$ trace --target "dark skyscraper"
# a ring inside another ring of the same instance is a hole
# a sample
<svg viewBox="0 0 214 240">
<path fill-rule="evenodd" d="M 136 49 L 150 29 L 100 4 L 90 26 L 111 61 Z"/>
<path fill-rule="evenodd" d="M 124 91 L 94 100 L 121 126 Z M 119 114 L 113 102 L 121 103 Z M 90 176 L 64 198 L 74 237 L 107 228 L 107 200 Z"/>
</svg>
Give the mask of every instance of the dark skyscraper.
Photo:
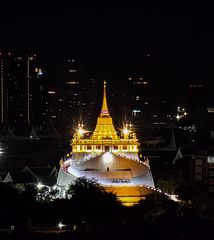
<svg viewBox="0 0 214 240">
<path fill-rule="evenodd" d="M 33 124 L 39 124 L 41 120 L 41 115 L 45 115 L 45 111 L 46 110 L 42 109 L 45 103 L 45 95 L 44 84 L 41 84 L 43 72 L 38 66 L 36 59 L 36 55 L 17 55 L 10 53 L 2 53 L 0 57 L 1 71 L 1 122 L 3 125 L 22 126 L 27 126 Z"/>
<path fill-rule="evenodd" d="M 71 58 L 73 59 L 67 59 L 65 63 L 62 75 L 63 85 L 63 94 L 61 95 L 64 95 L 65 119 L 71 120 L 72 116 L 78 114 L 78 107 L 80 104 L 79 96 L 80 82 L 80 70 L 77 63 L 75 59 Z"/>
<path fill-rule="evenodd" d="M 48 119 L 48 100 L 47 93 L 48 95 L 47 84 L 47 73 L 39 66 L 41 65 L 36 64 L 35 71 L 35 72 L 30 80 L 30 121 L 31 125 L 35 125 L 39 126 L 44 125 L 47 123 Z"/>
<path fill-rule="evenodd" d="M 150 98 L 151 90 L 151 80 L 149 74 L 149 69 L 150 65 L 148 59 L 149 61 L 149 56 L 141 56 L 141 57 L 132 54 L 127 56 L 126 60 L 125 71 L 125 76 L 126 88 L 125 92 L 127 109 L 127 113 L 131 122 L 138 128 L 142 129 L 143 125 L 145 127 L 146 122 L 150 121 L 150 112 L 151 102 Z"/>
</svg>

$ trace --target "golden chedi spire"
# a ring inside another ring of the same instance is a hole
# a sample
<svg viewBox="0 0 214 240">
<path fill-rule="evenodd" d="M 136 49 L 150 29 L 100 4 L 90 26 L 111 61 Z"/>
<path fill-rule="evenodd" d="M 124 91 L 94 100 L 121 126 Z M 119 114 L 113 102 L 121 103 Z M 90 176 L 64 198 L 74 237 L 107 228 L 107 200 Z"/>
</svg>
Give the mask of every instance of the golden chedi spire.
<svg viewBox="0 0 214 240">
<path fill-rule="evenodd" d="M 106 80 L 104 80 L 103 95 L 103 100 L 102 107 L 100 115 L 100 117 L 110 117 L 109 113 L 108 108 L 106 97 Z"/>
<path fill-rule="evenodd" d="M 108 109 L 106 94 L 106 82 L 104 79 L 103 96 L 103 100 L 102 107 L 100 115 L 97 120 L 97 124 L 95 130 L 92 135 L 91 139 L 98 140 L 106 139 L 110 139 L 114 140 L 119 139 L 119 138 L 116 132 L 113 124 L 112 119 L 110 116 Z"/>
</svg>

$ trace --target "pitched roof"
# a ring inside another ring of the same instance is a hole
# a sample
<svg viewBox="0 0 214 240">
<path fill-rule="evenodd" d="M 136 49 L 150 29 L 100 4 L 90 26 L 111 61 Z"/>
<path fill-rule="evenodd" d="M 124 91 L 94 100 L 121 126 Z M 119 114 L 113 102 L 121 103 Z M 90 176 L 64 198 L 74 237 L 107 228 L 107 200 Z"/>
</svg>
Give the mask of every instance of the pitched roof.
<svg viewBox="0 0 214 240">
<path fill-rule="evenodd" d="M 22 171 L 19 171 L 15 172 L 10 172 L 8 173 L 12 181 L 12 183 L 16 184 L 19 183 L 37 183 L 37 179 L 31 174 L 28 172 Z"/>
<path fill-rule="evenodd" d="M 51 166 L 45 167 L 28 167 L 26 166 L 23 170 L 24 172 L 28 172 L 38 180 L 36 181 L 40 181 L 44 184 L 51 185 L 56 183 L 56 178 L 58 174 L 58 169 L 57 171 L 56 167 L 49 167 Z"/>
</svg>

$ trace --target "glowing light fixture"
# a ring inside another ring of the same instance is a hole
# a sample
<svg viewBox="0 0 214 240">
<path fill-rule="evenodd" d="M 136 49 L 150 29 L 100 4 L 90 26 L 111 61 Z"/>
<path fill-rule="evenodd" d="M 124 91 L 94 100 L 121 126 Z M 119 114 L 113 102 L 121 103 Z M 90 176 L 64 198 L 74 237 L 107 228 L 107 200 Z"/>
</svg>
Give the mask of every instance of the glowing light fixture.
<svg viewBox="0 0 214 240">
<path fill-rule="evenodd" d="M 179 120 L 180 120 L 181 116 L 180 115 L 176 115 L 176 119 Z"/>
<path fill-rule="evenodd" d="M 88 132 L 87 131 L 83 129 L 84 124 L 80 124 L 79 122 L 77 132 L 78 137 L 81 137 L 79 138 L 83 137 L 84 133 Z"/>
<path fill-rule="evenodd" d="M 4 149 L 0 147 L 0 154 L 3 154 L 4 153 Z"/>
<path fill-rule="evenodd" d="M 126 135 L 130 133 L 130 131 L 126 128 L 123 129 L 123 134 Z"/>
<path fill-rule="evenodd" d="M 85 131 L 81 128 L 78 129 L 78 134 L 81 135 L 83 135 Z"/>
<path fill-rule="evenodd" d="M 37 184 L 37 189 L 40 190 L 45 186 L 40 182 Z"/>
<path fill-rule="evenodd" d="M 173 194 L 168 197 L 173 201 L 178 202 L 182 201 L 178 199 L 178 195 Z"/>
<path fill-rule="evenodd" d="M 106 162 L 107 163 L 112 161 L 112 154 L 108 152 L 106 152 L 103 154 L 103 158 L 104 162 Z"/>
<path fill-rule="evenodd" d="M 62 221 L 61 223 L 60 221 L 58 225 L 59 229 L 61 229 L 67 225 L 63 224 L 62 225 Z"/>
</svg>

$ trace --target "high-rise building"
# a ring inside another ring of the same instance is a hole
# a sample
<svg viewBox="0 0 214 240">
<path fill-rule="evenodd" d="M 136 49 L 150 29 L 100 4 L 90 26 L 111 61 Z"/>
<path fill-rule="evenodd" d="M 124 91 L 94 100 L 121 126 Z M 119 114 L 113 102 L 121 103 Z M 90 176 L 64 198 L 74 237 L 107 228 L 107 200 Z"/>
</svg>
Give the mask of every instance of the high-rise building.
<svg viewBox="0 0 214 240">
<path fill-rule="evenodd" d="M 45 100 L 45 89 L 44 78 L 42 70 L 38 65 L 35 54 L 33 55 L 18 55 L 10 53 L 1 53 L 0 58 L 0 69 L 1 67 L 0 77 L 1 81 L 0 98 L 1 115 L 0 116 L 1 124 L 6 125 L 21 126 L 25 126 L 36 123 L 38 124 L 43 121 L 44 116 L 45 112 L 44 108 Z"/>
<path fill-rule="evenodd" d="M 30 107 L 29 111 L 30 115 L 30 124 L 35 126 L 40 126 L 44 125 L 49 121 L 47 109 L 48 110 L 48 101 L 47 79 L 47 75 L 46 71 L 44 71 L 42 67 L 41 67 L 37 64 L 35 68 L 35 75 L 30 78 L 30 83 L 29 81 L 30 87 Z"/>
<path fill-rule="evenodd" d="M 65 121 L 69 121 L 71 120 L 73 116 L 78 114 L 80 102 L 79 98 L 80 80 L 80 69 L 79 67 L 76 59 L 72 58 L 73 59 L 66 59 L 63 67 L 60 82 L 61 87 L 58 89 L 60 89 L 62 94 L 61 94 L 64 99 L 64 106 L 61 105 L 61 111 L 64 112 Z"/>
<path fill-rule="evenodd" d="M 196 110 L 202 109 L 207 107 L 207 101 L 208 97 L 206 96 L 207 88 L 206 84 L 200 81 L 201 82 L 197 81 L 192 82 L 189 82 L 187 86 L 187 96 L 186 94 L 187 100 L 187 105 L 191 112 L 198 111 Z M 200 96 L 202 97 L 199 97 Z"/>
<path fill-rule="evenodd" d="M 213 150 L 208 150 L 210 151 L 204 150 L 206 151 L 201 151 L 200 154 L 196 154 L 192 155 L 192 160 L 190 169 L 191 173 L 191 181 L 196 182 L 200 182 L 207 186 L 208 193 L 210 193 L 213 197 L 214 191 L 214 159 Z"/>
<path fill-rule="evenodd" d="M 212 104 L 209 103 L 208 89 L 208 85 L 203 81 L 195 80 L 197 81 L 194 81 L 188 82 L 186 90 L 186 104 L 187 110 L 189 113 L 188 118 L 189 116 L 189 121 L 193 124 L 195 124 L 196 128 L 203 131 L 209 128 L 211 126 L 209 126 L 207 121 L 209 116 L 208 115 L 207 111 L 207 107 L 212 107 Z"/>
<path fill-rule="evenodd" d="M 136 56 L 128 56 L 125 67 L 126 83 L 126 90 L 123 94 L 126 96 L 126 100 L 127 112 L 129 112 L 129 117 L 130 121 L 134 123 L 137 128 L 136 131 L 139 132 L 143 125 L 145 127 L 148 122 L 150 122 L 151 112 L 151 96 L 150 98 L 151 92 L 151 81 L 149 73 L 149 67 L 150 65 L 148 61 L 146 55 L 143 59 Z"/>
<path fill-rule="evenodd" d="M 53 83 L 48 88 L 48 118 L 52 120 L 60 132 L 64 134 L 70 134 L 72 130 L 72 125 L 76 118 L 78 118 L 80 106 L 80 98 L 79 94 L 81 73 L 79 64 L 77 60 L 73 58 L 65 58 L 61 63 L 57 65 L 55 72 L 57 74 L 53 78 Z"/>
<path fill-rule="evenodd" d="M 148 80 L 144 79 L 144 77 L 143 76 L 135 75 L 130 75 L 128 78 L 128 88 L 127 92 L 128 98 L 128 105 L 130 106 L 131 110 L 131 114 L 133 119 L 138 119 L 144 117 L 144 118 L 149 117 L 149 107 L 148 107 L 150 103 L 149 94 L 149 84 Z"/>
<path fill-rule="evenodd" d="M 94 125 L 96 120 L 93 116 L 98 114 L 99 108 L 99 104 L 97 104 L 98 99 L 100 99 L 100 94 L 98 90 L 97 92 L 97 87 L 99 84 L 99 82 L 96 77 L 92 77 L 93 75 L 93 73 L 90 74 L 86 71 L 84 71 L 84 75 L 82 79 L 81 85 L 80 102 L 80 108 L 79 121 L 82 121 L 86 123 L 89 128 L 93 128 Z M 90 118 L 90 122 L 89 120 Z"/>
</svg>

